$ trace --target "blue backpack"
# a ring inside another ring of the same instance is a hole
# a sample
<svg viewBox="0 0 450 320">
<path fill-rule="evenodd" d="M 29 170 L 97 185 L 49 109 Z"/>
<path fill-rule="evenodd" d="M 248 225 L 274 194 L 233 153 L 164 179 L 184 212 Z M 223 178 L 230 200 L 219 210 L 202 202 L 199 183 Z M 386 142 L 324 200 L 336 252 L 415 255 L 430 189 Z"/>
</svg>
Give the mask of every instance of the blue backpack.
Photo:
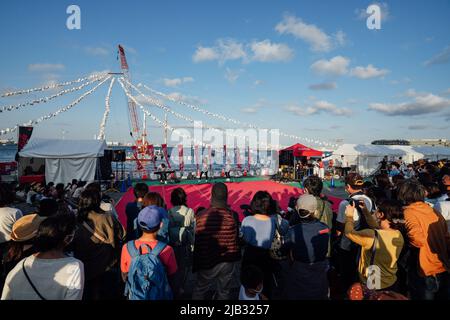
<svg viewBox="0 0 450 320">
<path fill-rule="evenodd" d="M 153 250 L 146 244 L 142 245 L 137 249 L 133 240 L 127 243 L 127 249 L 132 259 L 127 278 L 125 293 L 129 300 L 172 300 L 173 296 L 172 291 L 168 282 L 166 271 L 164 266 L 159 258 L 159 254 L 163 251 L 167 244 L 159 241 L 155 248 Z M 142 247 L 147 247 L 148 253 L 142 255 Z"/>
</svg>

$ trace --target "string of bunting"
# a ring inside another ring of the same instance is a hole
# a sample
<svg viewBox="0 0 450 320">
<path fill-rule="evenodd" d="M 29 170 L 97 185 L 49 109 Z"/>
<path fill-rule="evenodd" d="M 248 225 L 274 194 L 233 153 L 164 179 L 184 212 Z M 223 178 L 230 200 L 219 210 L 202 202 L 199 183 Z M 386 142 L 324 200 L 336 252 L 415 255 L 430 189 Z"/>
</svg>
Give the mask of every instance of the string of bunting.
<svg viewBox="0 0 450 320">
<path fill-rule="evenodd" d="M 12 105 L 0 107 L 0 113 L 2 112 L 16 110 L 22 107 L 28 106 L 32 106 L 41 103 L 45 103 L 63 95 L 77 91 L 81 90 L 85 87 L 93 83 L 103 80 L 105 77 L 104 75 L 103 77 L 95 78 L 92 80 L 86 82 L 79 86 L 68 89 L 63 90 L 53 95 L 45 97 L 22 103 L 20 103 L 16 105 Z"/>
<path fill-rule="evenodd" d="M 21 125 L 22 126 L 29 126 L 38 124 L 43 121 L 46 120 L 50 119 L 59 115 L 60 114 L 69 110 L 75 106 L 79 103 L 86 97 L 93 93 L 95 91 L 108 80 L 112 77 L 110 76 L 104 79 L 98 84 L 94 87 L 85 93 L 68 105 L 64 107 L 59 109 L 56 111 L 45 116 L 41 116 L 40 118 L 33 120 L 31 120 Z M 0 135 L 3 135 L 9 133 L 14 132 L 18 129 L 18 125 L 15 126 L 15 127 L 3 129 L 4 130 L 0 130 Z"/>
<path fill-rule="evenodd" d="M 178 103 L 187 107 L 195 111 L 200 112 L 208 116 L 218 118 L 225 121 L 233 123 L 237 125 L 243 125 L 251 128 L 260 130 L 261 128 L 255 125 L 224 116 L 204 109 L 194 105 L 188 103 L 178 98 L 173 97 L 151 88 L 143 84 L 142 86 L 149 91 L 170 101 Z M 300 137 L 292 134 L 285 133 L 280 131 L 279 133 L 281 137 L 282 136 L 296 140 L 302 140 L 311 143 L 323 146 L 333 147 L 333 148 L 337 147 L 337 144 L 330 143 L 316 140 L 304 137 Z"/>
<path fill-rule="evenodd" d="M 111 80 L 105 100 L 105 110 L 100 126 L 98 138 L 99 140 L 103 140 L 105 137 L 105 130 L 107 119 L 109 115 L 110 111 L 110 99 L 113 85 L 114 85 L 116 79 L 114 76 Z"/>
<path fill-rule="evenodd" d="M 156 106 L 161 109 L 167 112 L 168 112 L 176 117 L 188 122 L 194 123 L 196 121 L 195 120 L 191 118 L 179 113 L 159 102 L 159 101 L 152 98 L 144 94 L 135 86 L 131 83 L 123 79 L 126 83 L 128 85 L 132 88 L 143 97 L 151 104 Z M 211 126 L 205 125 L 204 127 L 208 129 L 218 131 L 222 134 L 222 131 L 218 129 Z M 240 135 L 234 134 L 228 132 L 227 134 L 231 136 L 238 137 L 240 137 Z"/>
<path fill-rule="evenodd" d="M 197 144 L 199 144 L 203 146 L 205 145 L 202 141 L 198 141 L 194 139 L 190 136 L 185 135 L 178 130 L 168 125 L 163 121 L 162 121 L 151 113 L 129 93 L 123 82 L 123 78 L 119 78 L 118 81 L 128 98 L 132 100 L 137 106 L 139 106 L 142 111 L 155 122 L 157 123 L 164 128 L 176 133 L 178 135 L 187 139 L 191 139 L 193 141 Z"/>
<path fill-rule="evenodd" d="M 83 82 L 87 80 L 90 80 L 94 78 L 100 78 L 106 76 L 107 73 L 96 73 L 78 79 L 66 82 L 53 84 L 48 85 L 34 88 L 15 91 L 7 92 L 2 94 L 0 97 L 9 97 L 24 94 L 28 94 L 34 92 L 43 91 L 60 87 L 71 85 L 77 83 Z"/>
</svg>

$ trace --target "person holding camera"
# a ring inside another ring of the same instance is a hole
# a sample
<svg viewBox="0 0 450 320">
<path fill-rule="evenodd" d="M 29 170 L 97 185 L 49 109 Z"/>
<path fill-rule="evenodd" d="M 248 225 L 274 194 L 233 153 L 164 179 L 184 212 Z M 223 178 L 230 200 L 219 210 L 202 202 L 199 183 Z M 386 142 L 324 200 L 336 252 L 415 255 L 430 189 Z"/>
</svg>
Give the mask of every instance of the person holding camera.
<svg viewBox="0 0 450 320">
<path fill-rule="evenodd" d="M 337 259 L 337 268 L 340 274 L 343 286 L 345 291 L 354 283 L 358 280 L 357 263 L 357 258 L 359 247 L 346 237 L 344 230 L 346 218 L 346 209 L 349 204 L 355 203 L 355 209 L 353 210 L 354 230 L 361 230 L 368 227 L 361 206 L 359 205 L 363 200 L 365 208 L 370 212 L 372 212 L 373 208 L 371 199 L 363 193 L 364 182 L 361 176 L 358 173 L 352 172 L 345 177 L 345 191 L 349 194 L 349 198 L 342 200 L 339 206 L 336 222 L 337 235 L 339 238 L 336 243 L 336 248 L 335 256 Z"/>
</svg>

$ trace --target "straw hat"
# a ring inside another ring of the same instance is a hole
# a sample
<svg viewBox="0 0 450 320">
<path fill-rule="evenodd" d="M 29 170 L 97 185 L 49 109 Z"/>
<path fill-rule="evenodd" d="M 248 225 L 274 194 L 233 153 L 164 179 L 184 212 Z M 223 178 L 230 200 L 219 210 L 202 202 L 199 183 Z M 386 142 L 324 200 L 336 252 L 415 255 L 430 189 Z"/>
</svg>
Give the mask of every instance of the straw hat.
<svg viewBox="0 0 450 320">
<path fill-rule="evenodd" d="M 21 242 L 29 240 L 35 237 L 37 234 L 38 229 L 42 221 L 45 220 L 45 217 L 42 217 L 36 214 L 31 214 L 22 217 L 15 222 L 13 226 L 11 236 L 11 240 L 18 242 Z"/>
</svg>

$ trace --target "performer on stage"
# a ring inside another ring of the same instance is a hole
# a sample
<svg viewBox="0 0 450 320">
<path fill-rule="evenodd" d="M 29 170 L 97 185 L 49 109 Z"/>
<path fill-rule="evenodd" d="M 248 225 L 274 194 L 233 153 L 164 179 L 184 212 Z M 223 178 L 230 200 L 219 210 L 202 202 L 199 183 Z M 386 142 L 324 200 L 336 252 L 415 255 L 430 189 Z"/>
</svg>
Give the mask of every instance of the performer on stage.
<svg viewBox="0 0 450 320">
<path fill-rule="evenodd" d="M 163 173 L 160 174 L 160 178 L 161 178 L 160 182 L 162 183 L 166 183 L 167 179 L 167 173 L 164 172 L 165 170 L 166 172 L 166 165 L 163 163 L 161 163 L 158 167 L 158 171 Z"/>
<path fill-rule="evenodd" d="M 200 176 L 200 178 L 201 180 L 204 173 L 206 177 L 206 180 L 208 180 L 208 176 L 209 166 L 207 157 L 204 157 L 202 165 L 202 170 Z"/>
<path fill-rule="evenodd" d="M 228 182 L 231 177 L 230 175 L 231 169 L 230 159 L 227 159 L 227 162 L 225 168 L 225 173 L 227 180 Z"/>
</svg>

